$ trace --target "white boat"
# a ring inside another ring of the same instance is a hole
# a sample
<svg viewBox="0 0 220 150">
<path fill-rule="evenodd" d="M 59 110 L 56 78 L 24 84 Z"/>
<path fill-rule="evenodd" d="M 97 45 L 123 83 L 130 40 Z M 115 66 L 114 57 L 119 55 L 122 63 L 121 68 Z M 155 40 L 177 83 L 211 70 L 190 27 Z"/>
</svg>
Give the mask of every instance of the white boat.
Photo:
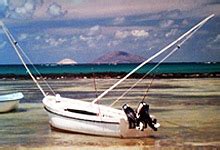
<svg viewBox="0 0 220 150">
<path fill-rule="evenodd" d="M 81 133 L 86 134 L 105 136 L 120 137 L 145 137 L 150 130 L 145 130 L 144 132 L 139 130 L 133 129 L 128 129 L 127 117 L 125 113 L 121 110 L 106 106 L 95 104 L 88 102 L 60 97 L 59 95 L 55 96 L 47 96 L 43 99 L 43 103 L 45 108 L 48 113 L 50 120 L 49 122 L 52 127 L 66 131 Z"/>
<path fill-rule="evenodd" d="M 15 93 L 11 94 L 3 95 L 0 96 L 0 113 L 8 112 L 16 109 L 17 107 L 18 109 L 18 105 L 21 98 L 22 99 L 24 97 L 22 93 L 20 91 L 19 93 Z"/>
<path fill-rule="evenodd" d="M 30 71 L 23 59 L 20 53 L 23 53 L 26 58 L 26 56 L 16 40 L 13 37 L 7 28 L 1 23 L 3 30 L 7 36 L 10 42 L 13 46 L 18 56 L 32 79 L 40 90 L 44 96 L 43 102 L 45 110 L 46 110 L 49 116 L 49 122 L 52 127 L 66 131 L 87 134 L 103 136 L 124 137 L 143 137 L 148 136 L 152 129 L 148 128 L 143 131 L 135 128 L 129 128 L 129 118 L 127 114 L 122 110 L 116 109 L 110 106 L 106 106 L 95 103 L 101 100 L 106 94 L 117 86 L 135 72 L 143 66 L 161 54 L 169 49 L 174 48 L 171 52 L 158 63 L 158 65 L 171 55 L 171 54 L 180 49 L 181 45 L 187 40 L 204 24 L 210 19 L 214 16 L 214 13 L 200 22 L 192 28 L 177 39 L 161 50 L 154 55 L 149 58 L 138 66 L 128 74 L 104 92 L 91 102 L 61 97 L 59 94 L 47 95 L 37 81 L 33 76 Z M 155 127 L 158 128 L 159 127 L 159 123 L 154 123 Z M 150 117 L 153 118 L 153 116 Z"/>
</svg>

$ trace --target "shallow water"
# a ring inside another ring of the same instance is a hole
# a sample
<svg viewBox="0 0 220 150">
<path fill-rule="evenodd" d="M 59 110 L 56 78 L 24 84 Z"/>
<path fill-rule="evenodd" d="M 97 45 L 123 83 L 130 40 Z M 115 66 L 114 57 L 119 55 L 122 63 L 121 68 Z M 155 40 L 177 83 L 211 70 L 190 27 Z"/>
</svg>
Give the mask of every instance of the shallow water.
<svg viewBox="0 0 220 150">
<path fill-rule="evenodd" d="M 146 138 L 132 139 L 126 139 L 103 137 L 78 134 L 59 132 L 51 129 L 48 123 L 48 117 L 42 106 L 41 101 L 43 97 L 31 80 L 0 80 L 0 94 L 11 93 L 17 91 L 21 91 L 26 96 L 21 101 L 18 109 L 13 112 L 0 114 L 0 149 L 10 149 L 14 148 L 19 149 L 82 149 L 149 149 L 159 148 L 161 149 L 180 148 L 220 148 L 220 79 L 216 78 L 197 79 L 155 79 L 146 97 L 146 101 L 150 104 L 151 114 L 155 115 L 161 124 L 159 131 L 153 133 Z M 89 101 L 95 98 L 96 94 L 92 79 L 64 79 L 62 80 L 48 80 L 49 84 L 53 87 L 55 91 L 65 97 L 77 98 Z M 145 80 L 135 88 L 115 105 L 116 108 L 120 108 L 123 103 L 128 103 L 134 108 L 143 97 L 146 91 L 150 80 Z M 107 95 L 100 103 L 109 105 L 121 94 L 137 80 L 130 79 L 112 92 Z M 97 92 L 100 93 L 111 85 L 116 82 L 116 79 L 96 79 Z"/>
</svg>

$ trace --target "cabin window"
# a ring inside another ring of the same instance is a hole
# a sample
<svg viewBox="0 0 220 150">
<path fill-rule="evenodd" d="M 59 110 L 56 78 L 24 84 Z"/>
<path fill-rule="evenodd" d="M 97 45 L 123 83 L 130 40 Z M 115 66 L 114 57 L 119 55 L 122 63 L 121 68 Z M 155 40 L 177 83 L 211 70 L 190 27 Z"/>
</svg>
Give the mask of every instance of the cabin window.
<svg viewBox="0 0 220 150">
<path fill-rule="evenodd" d="M 95 113 L 82 110 L 68 109 L 69 108 L 65 109 L 65 111 L 69 111 L 70 112 L 82 114 L 87 115 L 92 115 L 96 116 L 98 114 Z"/>
</svg>

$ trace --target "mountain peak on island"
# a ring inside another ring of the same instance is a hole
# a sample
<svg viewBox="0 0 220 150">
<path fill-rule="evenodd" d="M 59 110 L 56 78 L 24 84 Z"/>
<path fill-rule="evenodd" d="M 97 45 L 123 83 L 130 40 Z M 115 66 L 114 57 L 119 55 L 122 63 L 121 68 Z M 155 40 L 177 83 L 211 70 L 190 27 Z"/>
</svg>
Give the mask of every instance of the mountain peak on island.
<svg viewBox="0 0 220 150">
<path fill-rule="evenodd" d="M 139 63 L 144 61 L 145 59 L 137 55 L 135 55 L 122 51 L 111 51 L 113 52 L 109 52 L 100 57 L 93 61 L 93 63 L 113 63 L 111 64 L 120 63 Z"/>
<path fill-rule="evenodd" d="M 71 59 L 67 58 L 66 58 L 64 59 L 63 59 L 58 62 L 57 63 L 57 64 L 64 65 L 73 64 L 77 64 L 77 62 Z"/>
</svg>

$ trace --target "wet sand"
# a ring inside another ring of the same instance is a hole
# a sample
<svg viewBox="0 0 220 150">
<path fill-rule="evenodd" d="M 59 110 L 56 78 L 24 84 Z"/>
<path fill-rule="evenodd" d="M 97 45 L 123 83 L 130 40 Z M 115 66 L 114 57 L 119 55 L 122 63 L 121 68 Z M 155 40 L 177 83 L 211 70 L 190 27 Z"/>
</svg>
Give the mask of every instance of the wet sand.
<svg viewBox="0 0 220 150">
<path fill-rule="evenodd" d="M 31 80 L 0 80 L 0 94 L 21 91 L 26 96 L 21 101 L 19 107 L 16 111 L 8 113 L 0 114 L 0 149 L 130 149 L 177 149 L 186 148 L 190 149 L 195 148 L 216 149 L 220 148 L 220 78 L 189 78 L 187 79 L 155 79 L 146 97 L 145 101 L 150 104 L 150 113 L 156 116 L 161 125 L 159 131 L 153 133 L 146 138 L 132 139 L 125 139 L 85 135 L 59 132 L 51 129 L 48 123 L 48 118 L 46 113 L 43 108 L 41 101 L 43 97 Z M 54 80 L 47 80 L 55 91 L 65 97 L 76 98 L 89 101 L 95 98 L 96 94 L 94 87 L 94 79 L 70 79 Z M 151 80 L 145 79 L 135 88 L 117 103 L 114 107 L 119 108 L 126 102 L 135 109 L 140 100 L 142 100 L 144 95 Z M 138 79 L 129 79 L 107 95 L 100 103 L 109 105 Z M 117 79 L 96 79 L 97 92 L 100 93 L 117 81 Z"/>
</svg>

